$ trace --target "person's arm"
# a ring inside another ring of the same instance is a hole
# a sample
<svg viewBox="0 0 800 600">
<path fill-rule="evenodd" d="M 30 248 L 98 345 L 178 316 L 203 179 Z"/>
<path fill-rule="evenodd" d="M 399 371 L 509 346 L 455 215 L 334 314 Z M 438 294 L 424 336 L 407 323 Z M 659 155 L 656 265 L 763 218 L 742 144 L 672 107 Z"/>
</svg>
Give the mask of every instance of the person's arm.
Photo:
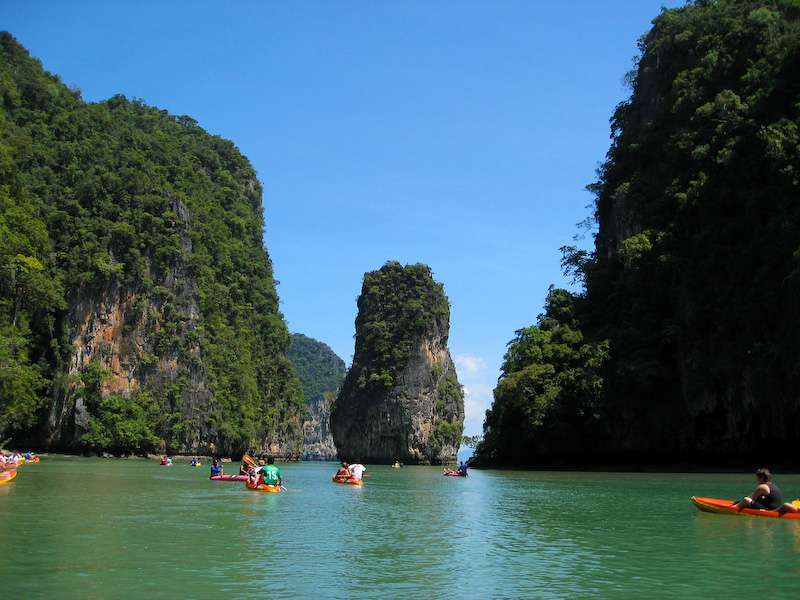
<svg viewBox="0 0 800 600">
<path fill-rule="evenodd" d="M 753 501 L 762 496 L 765 496 L 769 494 L 769 487 L 765 484 L 759 484 L 754 491 L 750 497 Z"/>
</svg>

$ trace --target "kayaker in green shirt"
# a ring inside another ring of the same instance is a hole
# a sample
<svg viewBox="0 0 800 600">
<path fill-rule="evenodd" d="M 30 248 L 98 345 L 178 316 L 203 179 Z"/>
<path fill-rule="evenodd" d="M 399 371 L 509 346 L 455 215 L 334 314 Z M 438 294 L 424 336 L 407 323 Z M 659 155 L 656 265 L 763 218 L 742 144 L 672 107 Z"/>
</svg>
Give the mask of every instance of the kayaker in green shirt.
<svg viewBox="0 0 800 600">
<path fill-rule="evenodd" d="M 274 465 L 274 457 L 268 457 L 266 466 L 259 467 L 259 484 L 264 484 L 276 486 L 280 486 L 282 483 L 282 479 L 280 469 Z"/>
</svg>

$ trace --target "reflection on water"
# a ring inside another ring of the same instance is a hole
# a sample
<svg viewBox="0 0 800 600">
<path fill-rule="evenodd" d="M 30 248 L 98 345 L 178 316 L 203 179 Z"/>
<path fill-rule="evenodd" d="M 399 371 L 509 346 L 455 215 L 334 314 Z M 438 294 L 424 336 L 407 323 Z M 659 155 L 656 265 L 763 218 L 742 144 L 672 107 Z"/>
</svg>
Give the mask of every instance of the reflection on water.
<svg viewBox="0 0 800 600">
<path fill-rule="evenodd" d="M 0 488 L 0 570 L 5 598 L 171 598 L 186 597 L 473 598 L 672 597 L 687 593 L 702 597 L 737 597 L 753 595 L 768 588 L 772 598 L 792 597 L 800 587 L 800 522 L 700 514 L 688 502 L 692 494 L 734 498 L 750 490 L 752 475 L 703 475 L 476 471 L 467 479 L 442 477 L 438 468 L 412 467 L 399 470 L 374 466 L 364 488 L 332 484 L 333 463 L 284 464 L 287 493 L 267 494 L 247 491 L 241 483 L 208 482 L 206 470 L 177 465 L 168 469 L 149 462 L 55 457 L 23 468 L 16 482 Z M 800 494 L 800 476 L 778 478 L 787 493 Z"/>
</svg>

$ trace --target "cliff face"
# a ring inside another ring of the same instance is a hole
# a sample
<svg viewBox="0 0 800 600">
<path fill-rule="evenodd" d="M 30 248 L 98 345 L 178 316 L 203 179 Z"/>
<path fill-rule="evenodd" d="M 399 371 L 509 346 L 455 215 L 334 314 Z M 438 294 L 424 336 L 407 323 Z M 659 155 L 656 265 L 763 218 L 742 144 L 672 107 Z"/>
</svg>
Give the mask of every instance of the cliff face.
<svg viewBox="0 0 800 600">
<path fill-rule="evenodd" d="M 279 309 L 271 263 L 262 242 L 263 220 L 261 187 L 251 166 L 231 142 L 204 132 L 191 117 L 174 115 L 119 96 L 91 105 L 44 70 L 8 33 L 1 33 L 0 46 L 0 272 L 0 433 L 36 446 L 56 449 L 125 452 L 154 451 L 230 454 L 252 451 L 299 458 L 302 445 L 302 391 L 287 356 L 289 335 Z"/>
<path fill-rule="evenodd" d="M 330 428 L 330 413 L 333 402 L 344 378 L 346 369 L 344 361 L 334 353 L 329 346 L 305 335 L 294 333 L 292 337 L 289 355 L 303 387 L 304 397 L 307 410 L 307 416 L 303 423 L 303 448 L 302 455 L 304 460 L 331 460 L 336 458 L 337 454 Z"/>
<path fill-rule="evenodd" d="M 794 465 L 800 402 L 800 274 L 798 265 L 800 130 L 800 13 L 789 3 L 760 0 L 714 0 L 663 11 L 640 44 L 641 58 L 630 76 L 631 98 L 618 106 L 612 118 L 612 144 L 595 184 L 597 229 L 595 252 L 568 250 L 564 263 L 586 284 L 583 295 L 557 291 L 540 322 L 512 342 L 485 429 L 485 442 L 479 453 L 492 464 L 575 462 L 748 464 L 781 461 Z M 519 418 L 539 411 L 540 419 Z"/>
<path fill-rule="evenodd" d="M 447 346 L 449 331 L 449 305 L 441 285 L 434 281 L 426 265 L 403 265 L 392 261 L 380 269 L 366 274 L 359 299 L 354 359 L 331 415 L 331 427 L 340 458 L 385 464 L 394 460 L 425 464 L 447 462 L 455 459 L 462 435 L 464 414 L 463 395 Z"/>
</svg>

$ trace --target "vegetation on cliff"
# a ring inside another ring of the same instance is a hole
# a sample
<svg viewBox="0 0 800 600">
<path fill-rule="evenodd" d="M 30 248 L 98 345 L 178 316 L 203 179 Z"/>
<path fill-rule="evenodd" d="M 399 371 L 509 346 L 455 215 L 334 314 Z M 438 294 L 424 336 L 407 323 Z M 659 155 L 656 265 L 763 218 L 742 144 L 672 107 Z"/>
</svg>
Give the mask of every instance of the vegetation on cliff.
<svg viewBox="0 0 800 600">
<path fill-rule="evenodd" d="M 593 253 L 565 247 L 564 265 L 585 287 L 580 294 L 552 290 L 538 326 L 521 331 L 510 345 L 492 409 L 487 415 L 484 442 L 478 447 L 478 460 L 522 464 L 557 460 L 720 461 L 791 454 L 797 442 L 794 424 L 800 415 L 800 171 L 800 4 L 793 0 L 699 0 L 679 9 L 662 11 L 640 43 L 641 57 L 629 77 L 632 95 L 616 109 L 611 121 L 612 145 L 596 183 L 589 187 L 596 195 L 594 216 L 599 226 Z M 571 338 L 567 361 L 555 347 L 554 327 L 568 327 Z M 562 385 L 574 373 L 577 388 Z M 554 299 L 570 312 L 553 311 Z"/>
<path fill-rule="evenodd" d="M 348 377 L 348 382 L 361 390 L 379 392 L 390 389 L 396 382 L 397 375 L 405 366 L 421 336 L 434 327 L 436 319 L 449 314 L 449 305 L 442 285 L 433 280 L 431 270 L 427 265 L 419 264 L 404 266 L 395 261 L 389 261 L 381 269 L 366 273 L 358 301 L 358 313 L 356 321 L 356 344 L 354 358 Z"/>
<path fill-rule="evenodd" d="M 440 462 L 452 459 L 459 445 L 463 428 L 463 393 L 447 348 L 449 332 L 449 303 L 442 285 L 434 280 L 430 268 L 424 264 L 404 265 L 390 260 L 382 268 L 365 274 L 358 304 L 354 358 L 332 411 L 331 424 L 337 448 L 342 456 L 373 461 Z"/>
<path fill-rule="evenodd" d="M 124 326 L 129 329 L 139 322 L 157 323 L 136 367 L 141 380 L 159 359 L 173 359 L 202 374 L 211 398 L 202 419 L 211 430 L 203 434 L 220 448 L 234 451 L 259 445 L 289 421 L 298 420 L 293 435 L 299 438 L 299 418 L 303 410 L 300 386 L 285 353 L 290 341 L 278 304 L 270 261 L 262 244 L 263 221 L 260 186 L 250 164 L 229 141 L 207 134 L 190 117 L 173 115 L 118 95 L 101 103 L 84 103 L 79 93 L 45 71 L 7 32 L 0 34 L 0 344 L 0 430 L 38 442 L 48 406 L 55 396 L 80 394 L 97 382 L 81 387 L 77 372 L 68 376 L 74 332 L 67 313 L 81 298 L 98 298 L 112 290 L 134 298 Z M 86 445 L 96 449 L 114 446 L 121 451 L 146 450 L 162 444 L 175 449 L 200 436 L 181 402 L 182 377 L 167 386 L 141 392 L 148 397 L 146 404 L 127 396 L 130 407 L 122 409 L 120 400 L 95 397 L 86 406 L 93 424 Z M 200 325 L 187 331 L 191 303 L 175 296 L 175 264 L 197 297 Z M 107 431 L 110 426 L 123 431 L 126 422 L 146 422 L 146 432 L 127 444 Z"/>
<path fill-rule="evenodd" d="M 303 426 L 304 439 L 302 456 L 306 460 L 326 460 L 335 459 L 337 455 L 330 427 L 330 411 L 345 376 L 346 367 L 344 362 L 327 344 L 298 333 L 292 333 L 288 356 L 294 366 L 303 387 L 304 397 L 307 410 Z"/>
<path fill-rule="evenodd" d="M 336 393 L 341 385 L 345 375 L 346 367 L 344 362 L 328 345 L 324 343 L 299 333 L 292 333 L 288 356 L 295 369 L 303 388 L 304 397 L 306 404 L 321 400 L 325 393 Z"/>
</svg>

